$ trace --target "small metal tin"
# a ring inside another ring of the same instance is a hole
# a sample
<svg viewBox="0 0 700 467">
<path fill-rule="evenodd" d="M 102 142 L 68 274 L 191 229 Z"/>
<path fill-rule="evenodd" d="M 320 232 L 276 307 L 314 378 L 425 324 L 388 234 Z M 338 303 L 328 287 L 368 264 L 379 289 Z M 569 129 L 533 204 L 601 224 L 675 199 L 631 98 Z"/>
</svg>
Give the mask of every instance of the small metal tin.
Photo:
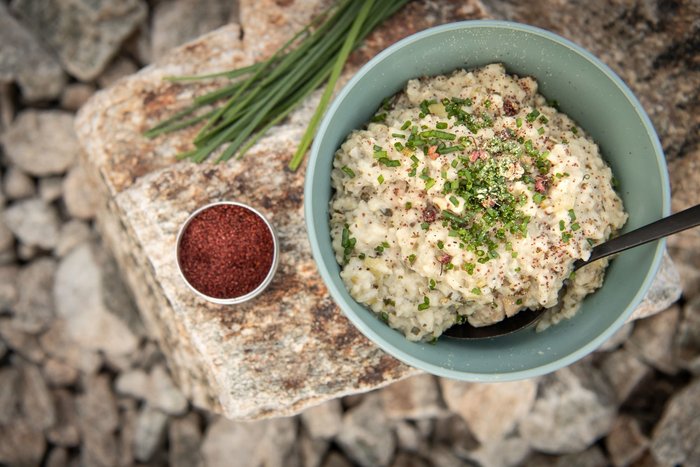
<svg viewBox="0 0 700 467">
<path fill-rule="evenodd" d="M 190 214 L 190 215 L 182 225 L 178 233 L 176 243 L 176 260 L 179 274 L 187 286 L 198 296 L 210 302 L 218 304 L 226 305 L 243 303 L 252 299 L 264 291 L 271 282 L 276 272 L 279 261 L 279 241 L 275 230 L 267 218 L 257 210 L 250 206 L 243 203 L 230 201 L 221 201 L 208 204 L 199 208 Z M 183 272 L 180 262 L 180 245 L 183 234 L 190 222 L 202 212 L 217 205 L 234 205 L 246 209 L 255 214 L 264 221 L 271 233 L 273 241 L 273 256 L 272 263 L 267 275 L 260 285 L 250 292 L 242 296 L 231 298 L 218 298 L 209 296 L 199 291 L 188 281 Z"/>
</svg>

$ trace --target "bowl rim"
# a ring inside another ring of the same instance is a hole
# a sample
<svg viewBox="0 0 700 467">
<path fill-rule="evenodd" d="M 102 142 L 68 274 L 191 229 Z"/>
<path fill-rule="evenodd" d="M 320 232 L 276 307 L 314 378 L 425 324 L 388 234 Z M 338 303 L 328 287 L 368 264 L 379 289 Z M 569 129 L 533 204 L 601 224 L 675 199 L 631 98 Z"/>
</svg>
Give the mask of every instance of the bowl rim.
<svg viewBox="0 0 700 467">
<path fill-rule="evenodd" d="M 383 50 L 361 67 L 342 88 L 324 115 L 313 142 L 305 176 L 304 214 L 312 254 L 321 276 L 329 290 L 331 296 L 342 312 L 363 335 L 384 351 L 406 364 L 438 376 L 465 381 L 482 382 L 514 381 L 543 375 L 572 364 L 595 350 L 626 322 L 645 296 L 660 267 L 666 244 L 665 238 L 657 242 L 652 263 L 639 289 L 622 314 L 607 328 L 585 345 L 570 353 L 546 364 L 526 369 L 495 373 L 477 373 L 448 369 L 417 358 L 385 340 L 353 312 L 348 312 L 340 305 L 345 301 L 329 270 L 324 263 L 314 225 L 313 208 L 310 196 L 322 138 L 329 126 L 333 116 L 348 94 L 369 71 L 396 51 L 408 45 L 434 35 L 453 30 L 480 28 L 494 28 L 514 30 L 542 37 L 570 49 L 602 72 L 623 94 L 632 106 L 650 138 L 656 155 L 657 168 L 661 176 L 662 216 L 670 215 L 670 183 L 664 153 L 653 125 L 638 99 L 620 77 L 608 66 L 586 49 L 555 33 L 544 29 L 516 22 L 499 20 L 467 20 L 440 25 L 417 32 L 400 40 Z"/>
<path fill-rule="evenodd" d="M 241 202 L 224 200 L 211 202 L 204 205 L 193 211 L 181 225 L 177 234 L 175 248 L 176 264 L 179 275 L 184 282 L 193 293 L 203 299 L 212 303 L 223 305 L 231 305 L 240 304 L 251 300 L 259 295 L 268 287 L 275 275 L 279 264 L 279 241 L 275 230 L 269 219 L 259 211 L 251 206 Z M 254 214 L 262 220 L 269 230 L 272 237 L 273 245 L 273 255 L 272 262 L 267 274 L 264 279 L 256 288 L 245 294 L 240 296 L 228 298 L 219 298 L 210 296 L 202 292 L 192 285 L 185 275 L 181 265 L 180 256 L 180 247 L 183 235 L 191 222 L 199 215 L 206 210 L 224 205 L 237 206 L 247 210 Z"/>
</svg>

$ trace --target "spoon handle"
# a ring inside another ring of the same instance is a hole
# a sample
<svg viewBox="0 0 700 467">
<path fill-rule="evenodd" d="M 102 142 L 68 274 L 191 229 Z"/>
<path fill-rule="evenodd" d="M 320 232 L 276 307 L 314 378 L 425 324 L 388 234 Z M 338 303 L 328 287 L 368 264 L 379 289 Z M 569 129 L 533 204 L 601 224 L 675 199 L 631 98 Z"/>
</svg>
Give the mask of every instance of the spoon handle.
<svg viewBox="0 0 700 467">
<path fill-rule="evenodd" d="M 700 204 L 693 207 L 669 216 L 603 243 L 593 248 L 590 258 L 587 261 L 579 260 L 574 263 L 574 270 L 586 265 L 597 260 L 626 250 L 679 232 L 700 225 Z"/>
</svg>

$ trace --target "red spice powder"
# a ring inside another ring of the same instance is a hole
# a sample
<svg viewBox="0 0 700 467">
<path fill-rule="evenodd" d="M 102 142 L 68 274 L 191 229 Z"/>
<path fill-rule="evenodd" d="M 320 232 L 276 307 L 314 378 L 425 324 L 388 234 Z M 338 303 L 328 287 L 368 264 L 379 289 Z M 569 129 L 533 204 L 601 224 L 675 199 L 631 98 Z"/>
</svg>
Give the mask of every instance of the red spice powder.
<svg viewBox="0 0 700 467">
<path fill-rule="evenodd" d="M 263 282 L 272 266 L 274 249 L 272 234 L 266 223 L 255 213 L 241 206 L 221 204 L 213 206 L 199 213 L 188 225 L 183 233 L 178 252 L 181 269 L 186 279 L 195 289 L 208 296 L 218 298 L 235 298 L 251 292 Z"/>
</svg>

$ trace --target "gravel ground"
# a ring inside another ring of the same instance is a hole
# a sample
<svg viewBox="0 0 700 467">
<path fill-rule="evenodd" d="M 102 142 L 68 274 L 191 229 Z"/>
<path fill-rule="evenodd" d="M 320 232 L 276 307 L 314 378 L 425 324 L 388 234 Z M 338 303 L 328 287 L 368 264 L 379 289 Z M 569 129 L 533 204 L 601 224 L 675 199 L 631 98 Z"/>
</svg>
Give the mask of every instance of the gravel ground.
<svg viewBox="0 0 700 467">
<path fill-rule="evenodd" d="M 95 92 L 158 58 L 168 49 L 236 18 L 236 9 L 230 1 L 54 0 L 42 4 L 28 0 L 0 1 L 0 448 L 0 464 L 14 465 L 339 466 L 453 466 L 466 465 L 507 466 L 700 465 L 700 267 L 698 233 L 688 232 L 669 241 L 670 251 L 681 274 L 684 295 L 665 312 L 624 327 L 604 348 L 577 364 L 537 380 L 487 385 L 467 384 L 421 375 L 370 393 L 331 401 L 294 417 L 249 423 L 231 421 L 192 407 L 173 383 L 158 345 L 150 339 L 116 267 L 92 223 L 97 205 L 92 187 L 77 162 L 80 149 L 73 130 L 74 112 Z M 551 0 L 526 11 L 519 3 L 498 0 L 486 3 L 497 17 L 526 21 L 576 37 L 615 68 L 639 95 L 658 129 L 670 163 L 675 211 L 699 202 L 698 91 L 699 5 L 692 2 L 625 2 L 600 11 L 601 1 L 585 5 Z M 613 47 L 595 37 L 619 27 L 620 43 Z M 645 62 L 634 69 L 649 71 L 645 76 L 624 73 L 628 61 Z"/>
</svg>

